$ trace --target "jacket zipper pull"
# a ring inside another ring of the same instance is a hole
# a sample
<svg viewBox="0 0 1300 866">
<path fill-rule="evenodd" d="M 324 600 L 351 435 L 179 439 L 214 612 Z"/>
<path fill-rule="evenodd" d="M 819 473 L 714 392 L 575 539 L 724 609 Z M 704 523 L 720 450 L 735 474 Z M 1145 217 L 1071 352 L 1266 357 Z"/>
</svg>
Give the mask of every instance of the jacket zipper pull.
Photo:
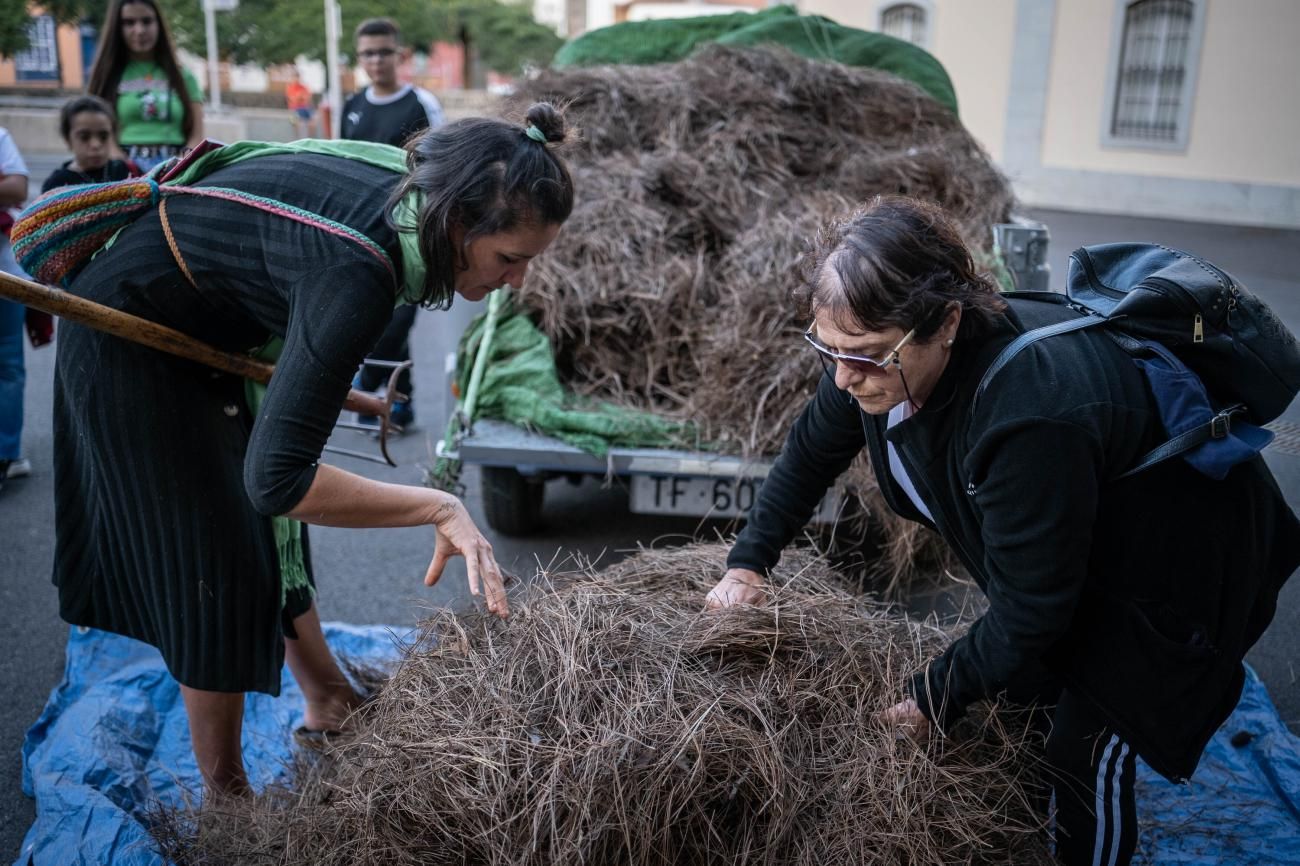
<svg viewBox="0 0 1300 866">
<path fill-rule="evenodd" d="M 1194 315 L 1193 338 L 1193 343 L 1204 343 L 1203 320 L 1202 315 L 1198 313 Z"/>
</svg>

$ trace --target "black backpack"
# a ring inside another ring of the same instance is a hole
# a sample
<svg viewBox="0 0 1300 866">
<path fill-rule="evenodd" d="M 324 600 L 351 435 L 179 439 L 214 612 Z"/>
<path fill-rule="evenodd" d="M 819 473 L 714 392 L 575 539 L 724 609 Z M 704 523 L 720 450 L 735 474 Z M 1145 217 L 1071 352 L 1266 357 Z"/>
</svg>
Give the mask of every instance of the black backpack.
<svg viewBox="0 0 1300 866">
<path fill-rule="evenodd" d="M 1182 366 L 1183 381 L 1208 392 L 1208 408 L 1202 417 L 1189 421 L 1184 398 L 1175 399 L 1178 409 L 1169 409 L 1159 393 L 1160 383 L 1147 371 L 1171 439 L 1146 455 L 1120 479 L 1233 434 L 1234 419 L 1253 430 L 1283 414 L 1300 389 L 1300 346 L 1292 333 L 1261 300 L 1250 294 L 1228 273 L 1195 256 L 1155 244 L 1116 243 L 1079 248 L 1069 258 L 1066 295 L 1044 293 L 1008 293 L 1008 297 L 1023 297 L 1064 303 L 1079 312 L 1081 317 L 1025 332 L 1005 348 L 988 368 L 975 393 L 976 403 L 996 374 L 1024 347 L 1051 336 L 1098 326 L 1137 360 L 1156 356 L 1156 362 Z M 1256 452 L 1271 438 L 1271 434 L 1247 436 Z"/>
</svg>

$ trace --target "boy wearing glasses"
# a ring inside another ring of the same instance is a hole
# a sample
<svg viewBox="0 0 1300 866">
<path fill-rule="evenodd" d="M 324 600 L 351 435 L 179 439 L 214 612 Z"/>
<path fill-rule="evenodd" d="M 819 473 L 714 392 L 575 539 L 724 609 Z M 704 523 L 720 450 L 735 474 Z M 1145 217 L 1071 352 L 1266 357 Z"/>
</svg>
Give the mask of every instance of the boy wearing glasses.
<svg viewBox="0 0 1300 866">
<path fill-rule="evenodd" d="M 398 81 L 398 67 L 405 54 L 398 27 L 390 18 L 372 18 L 362 22 L 355 32 L 355 55 L 372 84 L 346 101 L 342 114 L 341 138 L 377 142 L 400 147 L 416 133 L 444 124 L 443 111 L 436 97 L 425 89 Z M 395 309 L 389 325 L 369 356 L 373 360 L 402 362 L 410 359 L 409 335 L 415 319 L 417 306 L 404 304 Z M 397 388 L 408 400 L 393 402 L 391 420 L 402 428 L 414 423 L 414 414 L 410 400 L 413 389 L 409 369 L 400 376 Z M 387 381 L 388 369 L 367 364 L 353 385 L 367 391 L 376 391 Z M 378 427 L 378 418 L 362 415 L 357 422 Z"/>
<path fill-rule="evenodd" d="M 427 128 L 440 126 L 444 121 L 442 108 L 435 96 L 426 90 L 398 80 L 398 66 L 406 54 L 397 25 L 390 18 L 376 18 L 363 21 L 355 31 L 355 55 L 372 84 L 350 97 L 344 106 L 342 120 L 342 138 L 385 143 L 400 147 L 414 134 Z"/>
</svg>

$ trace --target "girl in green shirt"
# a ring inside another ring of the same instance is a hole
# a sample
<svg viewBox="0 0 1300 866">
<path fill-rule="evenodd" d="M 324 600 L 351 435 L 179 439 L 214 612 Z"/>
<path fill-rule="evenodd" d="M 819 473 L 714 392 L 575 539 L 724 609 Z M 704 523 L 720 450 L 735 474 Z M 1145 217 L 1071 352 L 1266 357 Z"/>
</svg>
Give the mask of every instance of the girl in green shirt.
<svg viewBox="0 0 1300 866">
<path fill-rule="evenodd" d="M 91 73 L 88 91 L 115 106 L 120 125 L 119 139 L 126 156 L 145 172 L 165 159 L 183 152 L 203 140 L 202 89 L 192 73 L 179 67 L 167 27 L 154 0 L 114 0 L 106 17 L 101 40 Z"/>
</svg>

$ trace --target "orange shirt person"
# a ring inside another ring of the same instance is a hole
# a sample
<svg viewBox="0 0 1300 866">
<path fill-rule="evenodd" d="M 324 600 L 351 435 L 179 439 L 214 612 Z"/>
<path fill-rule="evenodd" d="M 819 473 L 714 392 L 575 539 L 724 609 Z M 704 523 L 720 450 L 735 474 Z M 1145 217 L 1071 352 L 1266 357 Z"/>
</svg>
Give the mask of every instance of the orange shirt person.
<svg viewBox="0 0 1300 866">
<path fill-rule="evenodd" d="M 285 87 L 285 95 L 287 107 L 291 112 L 296 138 L 315 137 L 315 125 L 312 94 L 311 90 L 302 82 L 300 73 L 295 69 L 293 73 L 293 80 Z"/>
</svg>

